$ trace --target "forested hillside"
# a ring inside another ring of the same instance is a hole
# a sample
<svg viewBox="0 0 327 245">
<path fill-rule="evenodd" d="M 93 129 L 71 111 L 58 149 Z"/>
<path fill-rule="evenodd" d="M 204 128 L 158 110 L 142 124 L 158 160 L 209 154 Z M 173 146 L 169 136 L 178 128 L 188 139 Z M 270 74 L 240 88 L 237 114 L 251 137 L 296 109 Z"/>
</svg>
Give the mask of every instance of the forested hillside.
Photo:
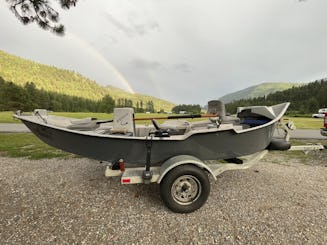
<svg viewBox="0 0 327 245">
<path fill-rule="evenodd" d="M 22 86 L 22 87 L 29 82 L 35 84 L 36 88 L 42 90 L 64 95 L 79 97 L 95 101 L 101 100 L 104 96 L 109 95 L 119 104 L 119 100 L 125 100 L 132 101 L 134 108 L 141 100 L 143 105 L 145 105 L 149 102 L 152 101 L 155 110 L 160 110 L 171 111 L 174 104 L 170 102 L 150 96 L 139 94 L 132 94 L 120 89 L 109 86 L 104 87 L 99 85 L 94 81 L 90 80 L 75 72 L 61 69 L 55 67 L 44 65 L 15 56 L 4 52 L 0 50 L 0 76 L 6 81 L 10 81 L 17 85 Z"/>
<path fill-rule="evenodd" d="M 261 105 L 271 105 L 280 103 L 285 102 L 291 102 L 288 112 L 298 113 L 303 114 L 309 114 L 317 112 L 319 108 L 327 107 L 327 79 L 322 79 L 307 84 L 299 87 L 295 87 L 286 90 L 273 93 L 266 96 L 257 97 L 252 99 L 244 99 L 236 101 L 226 104 L 226 110 L 231 113 L 235 113 L 238 106 Z"/>
<path fill-rule="evenodd" d="M 145 105 L 142 101 L 137 102 L 135 107 L 133 105 L 131 100 L 123 99 L 118 99 L 118 104 L 109 95 L 105 95 L 102 99 L 97 101 L 89 99 L 73 96 L 37 89 L 34 83 L 26 83 L 23 87 L 10 82 L 5 81 L 0 75 L 0 111 L 17 111 L 15 110 L 31 111 L 37 108 L 42 108 L 54 111 L 77 112 L 104 112 L 109 113 L 113 112 L 114 107 L 134 107 L 135 113 L 136 112 L 143 112 L 147 111 L 151 112 L 155 112 L 154 106 L 152 101 L 148 101 Z"/>
<path fill-rule="evenodd" d="M 244 99 L 249 99 L 263 96 L 267 96 L 268 94 L 273 93 L 278 91 L 282 91 L 290 88 L 305 85 L 305 83 L 293 83 L 281 82 L 278 82 L 274 83 L 263 83 L 240 90 L 236 92 L 225 95 L 219 99 L 226 103 L 230 103 L 230 102 L 239 100 Z"/>
</svg>

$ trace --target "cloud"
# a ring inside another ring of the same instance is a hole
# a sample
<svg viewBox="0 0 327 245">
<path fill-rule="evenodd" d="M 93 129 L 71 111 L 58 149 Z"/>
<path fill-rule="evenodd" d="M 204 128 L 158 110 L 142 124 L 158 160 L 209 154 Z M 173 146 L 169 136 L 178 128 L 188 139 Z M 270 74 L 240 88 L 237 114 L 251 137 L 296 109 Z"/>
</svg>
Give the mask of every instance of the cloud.
<svg viewBox="0 0 327 245">
<path fill-rule="evenodd" d="M 173 67 L 175 70 L 186 73 L 189 73 L 193 71 L 193 67 L 186 63 L 176 63 L 178 64 L 174 64 Z"/>
<path fill-rule="evenodd" d="M 129 27 L 125 25 L 121 22 L 119 21 L 111 15 L 107 13 L 105 15 L 106 18 L 111 24 L 124 33 L 128 36 L 133 36 L 133 30 Z"/>
<path fill-rule="evenodd" d="M 134 59 L 131 62 L 132 67 L 137 68 L 135 69 L 146 70 L 156 70 L 164 66 L 160 63 L 156 61 L 149 61 L 144 59 L 138 58 Z"/>
<path fill-rule="evenodd" d="M 132 25 L 135 33 L 136 33 L 143 36 L 151 31 L 156 30 L 160 30 L 159 24 L 158 23 L 153 21 L 150 21 L 144 24 L 138 24 Z"/>
<path fill-rule="evenodd" d="M 326 54 L 327 33 L 323 24 L 327 22 L 326 10 L 327 0 L 306 1 L 300 4 L 297 0 L 284 0 L 264 1 L 260 0 L 240 1 L 223 0 L 219 1 L 178 1 L 168 0 L 162 1 L 98 0 L 98 5 L 91 1 L 81 1 L 76 8 L 59 13 L 68 33 L 73 32 L 95 48 L 119 70 L 137 92 L 159 96 L 177 103 L 205 103 L 210 99 L 216 99 L 226 94 L 266 81 L 309 81 L 326 76 L 327 58 Z M 34 25 L 23 26 L 10 11 L 5 1 L 0 8 L 1 49 L 11 53 L 48 64 L 75 70 L 102 84 L 120 85 L 110 69 L 93 59 L 88 48 L 81 48 L 77 45 L 73 45 L 67 37 L 56 37 Z M 87 15 L 89 21 L 84 21 Z M 64 55 L 58 55 L 59 50 Z"/>
<path fill-rule="evenodd" d="M 127 21 L 123 22 L 125 21 L 120 20 L 109 13 L 105 13 L 104 15 L 109 22 L 119 30 L 127 36 L 131 38 L 138 36 L 143 36 L 147 34 L 152 31 L 160 31 L 160 27 L 158 23 L 157 22 L 153 20 L 137 21 L 137 18 L 133 19 L 134 18 L 129 17 Z"/>
</svg>

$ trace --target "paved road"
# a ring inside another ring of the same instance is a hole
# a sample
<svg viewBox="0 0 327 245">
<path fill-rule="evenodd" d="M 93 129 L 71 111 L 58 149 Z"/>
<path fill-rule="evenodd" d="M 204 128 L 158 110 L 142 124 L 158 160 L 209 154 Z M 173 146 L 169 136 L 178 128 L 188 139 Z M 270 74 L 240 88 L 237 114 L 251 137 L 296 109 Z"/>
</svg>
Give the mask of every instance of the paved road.
<svg viewBox="0 0 327 245">
<path fill-rule="evenodd" d="M 325 137 L 321 135 L 319 130 L 299 129 L 297 129 L 291 132 L 291 138 L 296 139 L 327 139 L 327 137 Z M 25 125 L 16 123 L 0 123 L 0 132 L 18 132 L 16 133 L 30 132 L 30 131 Z M 283 136 L 282 131 L 276 131 L 274 135 L 276 136 L 274 137 L 281 137 Z"/>
<path fill-rule="evenodd" d="M 320 130 L 304 129 L 297 129 L 295 130 L 290 132 L 291 136 L 291 139 L 316 139 L 320 140 L 327 139 L 327 137 L 325 137 L 320 134 Z M 282 137 L 284 136 L 281 130 L 280 131 L 276 130 L 274 134 L 274 137 Z"/>
<path fill-rule="evenodd" d="M 14 123 L 0 123 L 0 132 L 18 132 L 16 133 L 30 132 L 30 131 L 24 124 Z"/>
</svg>

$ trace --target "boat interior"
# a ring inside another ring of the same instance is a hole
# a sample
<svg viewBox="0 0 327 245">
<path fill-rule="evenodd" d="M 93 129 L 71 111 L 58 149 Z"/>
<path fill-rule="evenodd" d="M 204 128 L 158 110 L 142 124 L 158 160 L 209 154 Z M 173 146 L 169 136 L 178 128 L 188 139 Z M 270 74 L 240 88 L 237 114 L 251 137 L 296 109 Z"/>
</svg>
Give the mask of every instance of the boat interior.
<svg viewBox="0 0 327 245">
<path fill-rule="evenodd" d="M 235 116 L 226 114 L 223 102 L 216 100 L 208 102 L 208 113 L 218 115 L 214 117 L 206 118 L 202 121 L 198 121 L 181 119 L 168 120 L 160 124 L 156 119 L 149 120 L 148 124 L 135 124 L 133 108 L 115 108 L 114 113 L 113 120 L 98 120 L 95 118 L 76 119 L 52 115 L 48 114 L 47 110 L 40 109 L 36 109 L 33 114 L 33 119 L 46 124 L 61 128 L 99 135 L 119 135 L 135 137 L 146 137 L 150 135 L 159 137 L 184 136 L 200 131 L 209 132 L 207 131 L 233 130 L 239 133 L 254 127 L 259 127 L 273 121 L 277 121 L 285 113 L 289 103 L 285 103 L 273 106 L 261 106 L 239 107 Z"/>
</svg>

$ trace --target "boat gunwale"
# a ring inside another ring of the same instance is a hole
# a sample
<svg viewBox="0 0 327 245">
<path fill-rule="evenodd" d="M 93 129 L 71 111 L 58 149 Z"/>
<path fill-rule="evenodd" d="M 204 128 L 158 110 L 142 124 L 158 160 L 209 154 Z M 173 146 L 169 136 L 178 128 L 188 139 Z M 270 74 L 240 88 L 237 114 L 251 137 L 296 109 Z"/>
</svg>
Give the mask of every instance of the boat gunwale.
<svg viewBox="0 0 327 245">
<path fill-rule="evenodd" d="M 284 105 L 284 106 L 280 113 L 275 118 L 268 122 L 264 124 L 257 126 L 245 129 L 237 129 L 234 127 L 226 127 L 225 129 L 220 127 L 216 128 L 202 129 L 193 129 L 185 134 L 181 135 L 173 135 L 169 137 L 151 137 L 151 140 L 158 141 L 182 141 L 187 139 L 194 135 L 203 134 L 209 134 L 226 131 L 232 131 L 237 134 L 240 134 L 260 129 L 261 128 L 267 127 L 279 121 L 286 111 L 290 103 L 288 102 L 278 104 L 273 106 Z M 27 121 L 31 123 L 58 130 L 63 131 L 70 133 L 78 134 L 88 136 L 106 138 L 115 139 L 138 140 L 145 140 L 149 139 L 149 136 L 130 136 L 120 135 L 104 134 L 96 133 L 93 131 L 81 131 L 69 129 L 67 128 L 45 123 L 45 122 L 33 120 L 31 119 L 38 118 L 34 115 L 26 115 L 28 116 L 20 115 L 14 115 L 14 117 L 18 119 L 23 121 Z"/>
</svg>

